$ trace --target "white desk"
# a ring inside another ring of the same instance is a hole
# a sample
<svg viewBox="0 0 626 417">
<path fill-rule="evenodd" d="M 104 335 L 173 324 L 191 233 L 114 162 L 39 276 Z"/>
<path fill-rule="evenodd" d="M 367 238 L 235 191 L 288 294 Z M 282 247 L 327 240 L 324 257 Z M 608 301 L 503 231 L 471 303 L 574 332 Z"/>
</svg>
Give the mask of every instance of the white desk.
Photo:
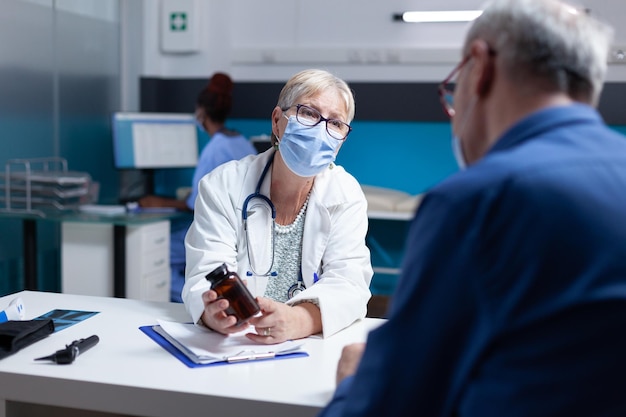
<svg viewBox="0 0 626 417">
<path fill-rule="evenodd" d="M 99 311 L 97 315 L 56 333 L 0 361 L 0 417 L 18 414 L 29 407 L 52 406 L 79 409 L 78 414 L 71 414 L 71 410 L 48 409 L 44 415 L 88 415 L 87 410 L 107 413 L 152 416 L 214 415 L 219 416 L 314 416 L 330 399 L 335 387 L 335 369 L 343 346 L 351 342 L 364 341 L 368 331 L 383 323 L 381 319 L 366 319 L 327 339 L 307 339 L 305 348 L 310 357 L 244 363 L 202 368 L 188 368 L 139 330 L 138 326 L 155 324 L 157 318 L 185 321 L 188 317 L 182 304 L 153 302 L 125 299 L 25 291 L 0 298 L 0 307 L 4 307 L 18 294 L 24 300 L 27 320 L 56 309 Z M 50 354 L 76 339 L 85 338 L 93 334 L 100 336 L 100 343 L 79 357 L 70 365 L 35 362 L 34 358 Z"/>
</svg>

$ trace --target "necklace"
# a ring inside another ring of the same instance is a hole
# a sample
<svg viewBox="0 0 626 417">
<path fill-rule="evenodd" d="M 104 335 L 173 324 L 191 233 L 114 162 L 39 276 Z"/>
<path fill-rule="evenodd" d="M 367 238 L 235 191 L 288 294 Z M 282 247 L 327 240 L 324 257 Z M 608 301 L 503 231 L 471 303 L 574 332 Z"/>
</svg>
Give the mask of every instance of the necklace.
<svg viewBox="0 0 626 417">
<path fill-rule="evenodd" d="M 275 229 L 276 233 L 285 234 L 289 233 L 294 230 L 301 221 L 306 211 L 308 205 L 310 194 L 310 190 L 300 210 L 295 219 L 291 224 L 287 225 L 281 225 L 275 222 Z"/>
</svg>

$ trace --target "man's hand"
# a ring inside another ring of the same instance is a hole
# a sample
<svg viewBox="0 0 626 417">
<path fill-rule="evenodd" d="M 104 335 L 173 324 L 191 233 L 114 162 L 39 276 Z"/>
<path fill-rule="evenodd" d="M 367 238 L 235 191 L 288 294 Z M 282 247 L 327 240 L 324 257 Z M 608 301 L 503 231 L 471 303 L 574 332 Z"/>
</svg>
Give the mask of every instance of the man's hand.
<svg viewBox="0 0 626 417">
<path fill-rule="evenodd" d="M 338 384 L 347 377 L 355 374 L 361 360 L 365 347 L 365 343 L 354 343 L 356 344 L 351 344 L 344 347 L 338 364 L 336 378 L 337 385 Z"/>
</svg>

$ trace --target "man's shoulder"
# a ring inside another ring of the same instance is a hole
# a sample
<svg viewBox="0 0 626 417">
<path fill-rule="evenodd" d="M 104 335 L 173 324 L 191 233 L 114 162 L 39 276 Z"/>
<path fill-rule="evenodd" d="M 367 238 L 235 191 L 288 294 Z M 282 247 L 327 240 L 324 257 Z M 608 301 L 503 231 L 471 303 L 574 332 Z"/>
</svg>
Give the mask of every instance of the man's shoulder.
<svg viewBox="0 0 626 417">
<path fill-rule="evenodd" d="M 626 178 L 626 138 L 609 129 L 596 129 L 593 137 L 586 137 L 584 132 L 574 131 L 571 136 L 564 131 L 545 134 L 516 146 L 488 154 L 481 160 L 467 169 L 452 175 L 428 192 L 450 204 L 470 204 L 479 200 L 520 201 L 527 207 L 534 202 L 541 205 L 560 196 L 563 200 L 574 194 L 592 194 L 596 190 L 608 185 L 607 178 L 614 182 L 616 172 L 622 178 Z"/>
</svg>

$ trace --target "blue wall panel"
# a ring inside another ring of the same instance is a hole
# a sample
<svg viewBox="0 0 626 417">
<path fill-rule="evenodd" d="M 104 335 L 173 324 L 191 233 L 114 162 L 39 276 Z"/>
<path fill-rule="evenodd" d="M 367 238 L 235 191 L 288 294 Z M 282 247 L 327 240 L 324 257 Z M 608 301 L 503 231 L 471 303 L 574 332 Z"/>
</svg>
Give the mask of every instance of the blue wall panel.
<svg viewBox="0 0 626 417">
<path fill-rule="evenodd" d="M 352 123 L 353 131 L 340 150 L 336 160 L 362 184 L 391 188 L 414 194 L 422 193 L 457 170 L 450 146 L 450 123 L 422 122 L 373 121 L 356 121 Z M 176 187 L 190 185 L 193 173 L 191 169 L 170 169 L 155 171 L 155 191 L 162 195 L 175 195 Z M 253 136 L 272 133 L 269 120 L 244 119 L 231 119 L 227 125 L 236 129 L 249 138 Z"/>
</svg>

